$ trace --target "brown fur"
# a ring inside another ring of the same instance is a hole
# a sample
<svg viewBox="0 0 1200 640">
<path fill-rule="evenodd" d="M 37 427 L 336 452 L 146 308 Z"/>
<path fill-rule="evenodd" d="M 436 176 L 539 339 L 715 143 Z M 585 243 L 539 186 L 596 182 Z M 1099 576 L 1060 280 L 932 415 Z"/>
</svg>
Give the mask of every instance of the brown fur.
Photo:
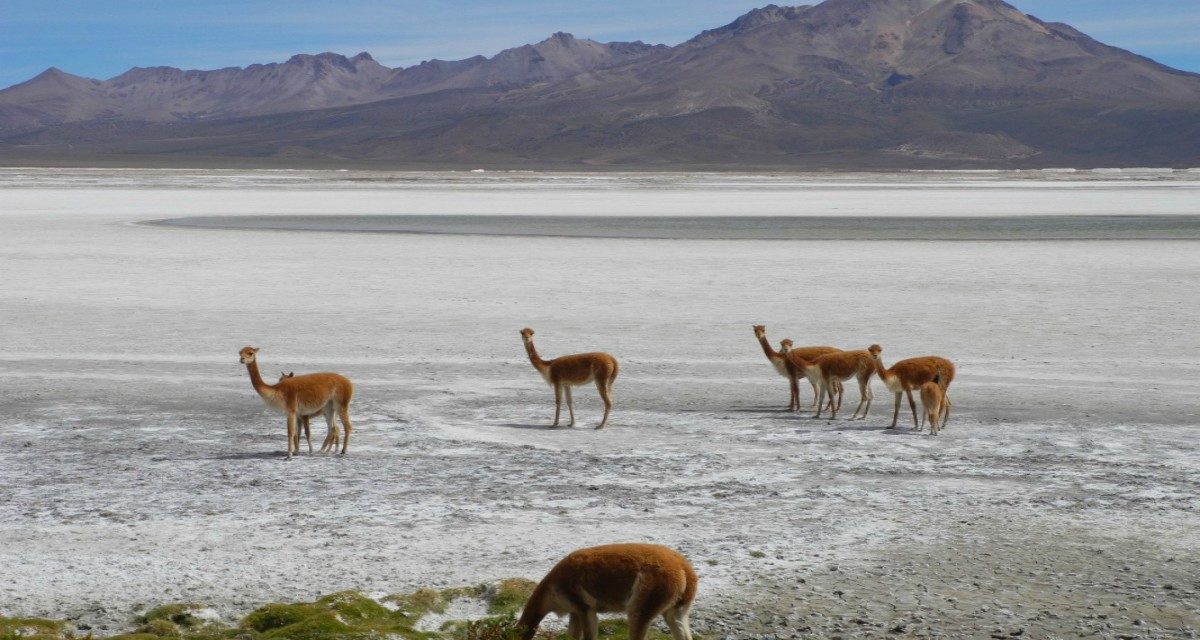
<svg viewBox="0 0 1200 640">
<path fill-rule="evenodd" d="M 661 615 L 669 627 L 673 640 L 691 640 L 688 613 L 696 594 L 698 577 L 687 559 L 672 549 L 654 544 L 612 544 L 577 550 L 568 555 L 554 566 L 537 586 L 526 603 L 519 621 L 524 640 L 532 639 L 541 621 L 550 613 L 569 614 L 569 635 L 577 640 L 597 640 L 598 613 L 625 612 L 628 619 L 630 640 L 644 640 L 654 617 Z"/>
<path fill-rule="evenodd" d="M 753 331 L 764 353 L 778 373 L 789 381 L 790 397 L 788 410 L 795 411 L 800 411 L 799 391 L 796 372 L 790 370 L 785 354 L 784 343 L 790 348 L 792 341 L 786 338 L 781 344 L 781 351 L 775 351 L 771 346 L 765 335 L 765 325 L 753 325 Z M 805 357 L 814 358 L 825 353 L 841 351 L 833 347 L 823 347 L 819 346 L 795 349 Z M 815 406 L 818 399 L 818 384 L 813 380 L 809 380 L 812 386 Z"/>
<path fill-rule="evenodd" d="M 349 413 L 349 407 L 353 394 L 353 384 L 346 378 L 331 371 L 284 378 L 274 385 L 267 384 L 262 378 L 256 360 L 257 348 L 247 346 L 239 351 L 240 362 L 247 366 L 253 388 L 269 406 L 287 416 L 287 459 L 292 458 L 293 446 L 298 449 L 297 419 L 301 416 L 323 413 L 331 430 L 336 428 L 333 417 L 336 411 L 344 432 L 341 455 L 347 452 L 352 429 Z"/>
<path fill-rule="evenodd" d="M 880 378 L 895 395 L 895 404 L 893 422 L 889 428 L 896 428 L 902 395 L 906 395 L 911 408 L 914 422 L 914 429 L 919 429 L 916 407 L 912 392 L 927 382 L 937 381 L 945 398 L 945 411 L 942 416 L 942 428 L 948 420 L 950 403 L 947 390 L 955 375 L 955 365 L 948 359 L 938 356 L 926 356 L 906 359 L 895 363 L 890 369 L 884 367 L 881 357 L 882 348 L 876 343 L 869 347 L 874 367 Z"/>
<path fill-rule="evenodd" d="M 796 366 L 807 375 L 818 377 L 820 384 L 820 394 L 817 411 L 813 418 L 820 418 L 824 408 L 828 406 L 831 412 L 831 418 L 836 418 L 836 413 L 840 409 L 844 390 L 840 382 L 854 377 L 858 380 L 860 391 L 860 402 L 850 419 L 866 418 L 873 396 L 868 383 L 874 372 L 869 352 L 864 351 L 847 351 L 822 355 L 810 361 L 797 357 L 791 358 Z M 823 401 L 826 396 L 830 397 L 828 405 Z M 837 398 L 835 403 L 834 398 L 836 393 Z"/>
<path fill-rule="evenodd" d="M 606 425 L 612 406 L 612 386 L 619 372 L 619 366 L 616 359 L 610 354 L 599 352 L 586 353 L 563 356 L 550 360 L 544 360 L 540 358 L 533 343 L 534 331 L 530 328 L 523 328 L 520 333 L 530 361 L 548 383 L 554 388 L 556 408 L 553 427 L 557 427 L 560 419 L 562 398 L 565 393 L 570 419 L 570 426 L 574 426 L 575 420 L 571 387 L 595 382 L 600 396 L 605 406 L 604 417 L 596 429 L 601 429 Z"/>
</svg>

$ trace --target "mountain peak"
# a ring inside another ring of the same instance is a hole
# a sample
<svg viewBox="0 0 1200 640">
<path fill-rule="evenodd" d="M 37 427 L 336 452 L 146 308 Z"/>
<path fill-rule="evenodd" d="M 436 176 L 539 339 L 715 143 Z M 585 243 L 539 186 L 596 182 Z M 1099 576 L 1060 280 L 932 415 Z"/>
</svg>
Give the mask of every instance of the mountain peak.
<svg viewBox="0 0 1200 640">
<path fill-rule="evenodd" d="M 760 8 L 755 8 L 737 18 L 729 24 L 714 29 L 706 30 L 693 38 L 688 42 L 706 42 L 718 39 L 731 34 L 748 31 L 769 24 L 799 18 L 812 8 L 812 5 L 784 6 L 770 4 Z"/>
</svg>

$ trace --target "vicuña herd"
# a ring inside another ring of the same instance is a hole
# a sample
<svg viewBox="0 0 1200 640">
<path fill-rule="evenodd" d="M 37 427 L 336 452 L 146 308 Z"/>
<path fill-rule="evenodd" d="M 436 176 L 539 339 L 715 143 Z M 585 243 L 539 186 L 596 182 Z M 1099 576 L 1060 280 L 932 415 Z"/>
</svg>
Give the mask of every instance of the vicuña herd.
<svg viewBox="0 0 1200 640">
<path fill-rule="evenodd" d="M 921 430 L 927 420 L 930 424 L 930 434 L 936 435 L 946 425 L 952 404 L 946 392 L 955 375 L 955 365 L 941 356 L 926 356 L 900 360 L 888 369 L 881 360 L 882 347 L 874 343 L 865 350 L 844 351 L 832 346 L 795 347 L 791 339 L 783 339 L 777 352 L 767 340 L 764 325 L 753 325 L 753 331 L 765 355 L 779 374 L 788 379 L 790 395 L 788 410 L 800 411 L 799 379 L 804 378 L 812 386 L 814 418 L 820 418 L 827 409 L 831 419 L 836 419 L 844 394 L 843 382 L 852 379 L 858 381 L 860 400 L 850 419 L 866 419 L 873 397 L 869 382 L 876 374 L 895 398 L 892 428 L 897 424 L 902 396 L 907 396 L 916 430 Z M 329 428 L 320 452 L 336 450 L 340 442 L 342 455 L 347 452 L 352 430 L 349 409 L 354 387 L 350 380 L 336 373 L 324 372 L 297 376 L 293 373 L 283 373 L 274 386 L 263 381 L 257 362 L 258 348 L 247 346 L 240 351 L 240 361 L 247 367 L 253 388 L 269 406 L 287 417 L 287 458 L 299 450 L 302 431 L 312 454 L 310 418 L 323 414 Z M 534 329 L 524 328 L 519 331 L 530 363 L 554 390 L 555 412 L 552 428 L 559 427 L 562 403 L 565 395 L 571 426 L 576 424 L 571 388 L 594 383 L 604 406 L 604 415 L 596 429 L 605 428 L 612 408 L 612 389 L 619 372 L 618 362 L 610 353 L 594 352 L 566 355 L 549 360 L 541 359 L 533 342 Z M 915 389 L 920 395 L 925 412 L 919 421 L 913 393 Z M 342 433 L 338 430 L 334 414 L 341 421 Z"/>
<path fill-rule="evenodd" d="M 531 593 L 518 622 L 522 639 L 530 640 L 547 614 L 569 615 L 569 636 L 581 640 L 597 640 L 600 613 L 621 612 L 627 614 L 630 640 L 644 640 L 653 620 L 661 615 L 674 640 L 691 640 L 688 613 L 696 594 L 698 577 L 687 559 L 670 548 L 650 544 L 615 544 L 576 550 L 557 563 Z M 864 350 L 845 351 L 831 346 L 795 347 L 791 339 L 782 340 L 778 352 L 769 345 L 763 325 L 754 325 L 754 333 L 769 361 L 780 375 L 788 379 L 790 395 L 788 410 L 800 411 L 799 378 L 805 378 L 813 388 L 815 419 L 827 411 L 835 419 L 843 401 L 843 381 L 856 379 L 861 399 L 850 419 L 865 419 L 872 401 L 870 378 L 876 374 L 895 398 L 892 428 L 896 428 L 902 396 L 907 396 L 917 431 L 928 421 L 934 436 L 947 422 L 951 405 L 947 390 L 955 375 L 954 363 L 937 355 L 900 360 L 887 369 L 881 359 L 882 348 L 877 343 Z M 252 386 L 266 404 L 287 417 L 287 458 L 299 450 L 302 431 L 312 454 L 310 418 L 323 414 L 329 427 L 321 452 L 336 450 L 340 440 L 342 455 L 347 452 L 352 430 L 349 409 L 354 387 L 350 380 L 333 372 L 298 375 L 284 372 L 273 386 L 262 379 L 257 362 L 258 349 L 247 346 L 240 351 L 240 360 L 247 368 Z M 541 359 L 533 343 L 533 328 L 519 331 L 529 360 L 548 385 L 555 390 L 555 415 L 552 427 L 559 426 L 564 395 L 572 427 L 576 423 L 571 388 L 594 383 L 606 410 L 596 430 L 605 427 L 612 408 L 612 387 L 620 369 L 617 360 L 609 353 L 593 352 Z M 919 423 L 913 391 L 919 392 L 924 409 Z M 341 421 L 342 433 L 338 429 L 334 414 Z"/>
</svg>

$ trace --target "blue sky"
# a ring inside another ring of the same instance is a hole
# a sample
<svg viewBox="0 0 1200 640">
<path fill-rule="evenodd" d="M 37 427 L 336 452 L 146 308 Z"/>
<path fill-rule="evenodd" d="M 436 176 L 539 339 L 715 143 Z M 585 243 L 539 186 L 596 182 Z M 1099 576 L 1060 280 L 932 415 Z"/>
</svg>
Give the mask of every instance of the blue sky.
<svg viewBox="0 0 1200 640">
<path fill-rule="evenodd" d="M 558 30 L 599 40 L 631 40 L 675 44 L 705 29 L 720 25 L 769 0 L 621 0 L 589 1 L 511 0 L 507 2 L 411 0 L 268 1 L 264 0 L 0 0 L 0 88 L 23 81 L 53 65 L 77 75 L 106 79 L 134 66 L 164 65 L 205 69 L 284 60 L 292 54 L 333 51 L 349 55 L 366 50 L 387 66 L 410 65 L 429 58 L 456 59 L 537 41 Z M 1175 67 L 1200 72 L 1200 0 L 1008 0 L 1021 9 L 1044 20 L 1066 22 L 1107 43 L 1135 51 Z"/>
</svg>

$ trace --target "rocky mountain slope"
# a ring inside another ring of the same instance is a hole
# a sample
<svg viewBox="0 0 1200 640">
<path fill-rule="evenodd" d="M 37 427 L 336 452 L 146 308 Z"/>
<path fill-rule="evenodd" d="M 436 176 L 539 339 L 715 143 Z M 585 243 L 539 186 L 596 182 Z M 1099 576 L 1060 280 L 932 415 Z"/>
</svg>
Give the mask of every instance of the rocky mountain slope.
<svg viewBox="0 0 1200 640">
<path fill-rule="evenodd" d="M 416 165 L 542 166 L 553 165 L 700 167 L 808 167 L 1200 165 L 1200 77 L 1098 42 L 1066 25 L 1043 22 L 1000 0 L 828 0 L 815 6 L 763 7 L 673 47 L 591 42 L 560 33 L 539 44 L 455 62 L 432 61 L 405 69 L 387 70 L 365 56 L 299 56 L 286 63 L 211 72 L 158 71 L 181 82 L 192 74 L 226 74 L 230 81 L 193 80 L 187 92 L 149 89 L 126 75 L 101 83 L 53 72 L 0 93 L 0 117 L 11 133 L 0 136 L 0 156 L 62 154 L 67 144 L 75 154 L 193 158 L 232 157 L 275 161 L 352 162 Z M 234 76 L 280 78 L 270 91 L 249 90 L 231 80 Z M 303 65 L 307 71 L 282 78 L 290 67 Z"/>
</svg>

